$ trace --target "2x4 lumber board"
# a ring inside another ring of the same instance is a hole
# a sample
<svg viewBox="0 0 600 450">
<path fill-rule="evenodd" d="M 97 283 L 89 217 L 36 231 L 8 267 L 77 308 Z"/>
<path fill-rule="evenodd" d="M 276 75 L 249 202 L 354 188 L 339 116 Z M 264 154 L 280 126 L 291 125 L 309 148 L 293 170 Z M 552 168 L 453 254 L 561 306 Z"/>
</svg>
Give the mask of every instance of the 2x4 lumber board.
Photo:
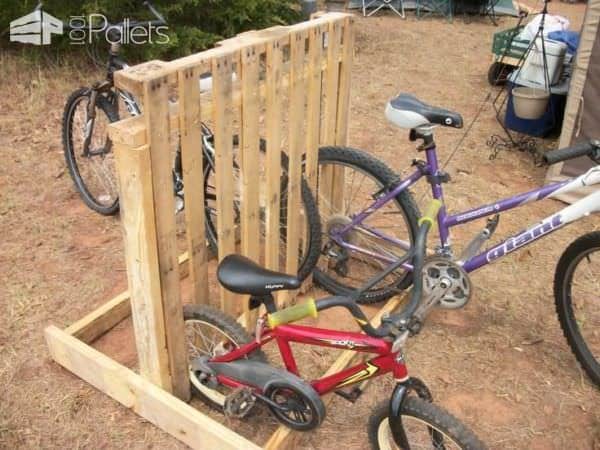
<svg viewBox="0 0 600 450">
<path fill-rule="evenodd" d="M 119 179 L 121 210 L 121 220 L 124 236 L 126 265 L 131 297 L 131 304 L 140 373 L 144 377 L 162 388 L 170 391 L 172 383 L 170 375 L 166 340 L 165 335 L 158 266 L 157 240 L 155 227 L 151 162 L 148 146 L 132 148 L 115 141 L 115 153 Z"/>
<path fill-rule="evenodd" d="M 180 289 L 179 267 L 177 257 L 177 245 L 174 198 L 172 184 L 172 157 L 170 142 L 169 111 L 169 85 L 167 76 L 162 76 L 152 80 L 144 82 L 143 99 L 147 133 L 150 151 L 155 223 L 158 255 L 158 266 L 160 281 L 160 296 L 152 299 L 152 301 L 162 301 L 163 309 L 163 317 L 173 394 L 181 399 L 187 400 L 190 395 L 189 377 Z M 142 337 L 136 335 L 136 341 L 139 346 Z"/>
<path fill-rule="evenodd" d="M 233 54 L 226 54 L 221 57 L 212 59 L 213 93 L 213 116 L 215 143 L 215 172 L 217 219 L 218 257 L 219 261 L 229 254 L 235 253 L 234 204 L 233 157 L 232 138 L 232 120 L 233 116 L 231 91 L 232 77 Z M 227 314 L 236 315 L 235 297 L 232 293 L 220 286 L 221 309 Z"/>
<path fill-rule="evenodd" d="M 241 111 L 242 117 L 240 155 L 241 162 L 242 200 L 241 223 L 241 237 L 242 253 L 256 262 L 260 262 L 260 243 L 261 239 L 260 208 L 260 185 L 258 177 L 260 172 L 259 131 L 260 99 L 258 90 L 259 82 L 260 48 L 256 46 L 249 46 L 241 51 L 241 70 L 242 104 Z M 249 310 L 249 302 L 243 301 L 247 330 L 256 322 L 257 310 Z"/>
<path fill-rule="evenodd" d="M 267 47 L 266 56 L 266 80 L 265 84 L 266 90 L 266 178 L 265 195 L 266 201 L 265 264 L 267 268 L 277 271 L 281 270 L 279 257 L 280 237 L 281 185 L 282 118 L 283 110 L 283 89 L 282 85 L 283 47 L 289 40 L 289 35 L 281 39 L 272 41 Z"/>
<path fill-rule="evenodd" d="M 269 439 L 263 448 L 266 450 L 271 450 L 293 448 L 297 445 L 297 443 L 305 434 L 294 431 L 284 425 L 280 425 L 274 433 Z M 371 320 L 371 324 L 375 327 L 379 326 L 384 315 L 393 313 L 406 298 L 406 294 L 401 294 L 390 299 L 377 313 Z M 348 350 L 343 352 L 322 376 L 321 379 L 339 372 L 349 365 L 352 360 L 358 353 Z M 328 395 L 324 400 L 325 405 L 328 406 L 335 396 Z"/>
<path fill-rule="evenodd" d="M 123 292 L 72 324 L 65 329 L 65 332 L 86 343 L 90 343 L 114 327 L 119 323 L 131 315 L 130 295 L 129 290 Z"/>
<path fill-rule="evenodd" d="M 289 157 L 287 199 L 286 262 L 286 272 L 295 275 L 298 271 L 299 247 L 302 229 L 301 225 L 303 221 L 300 216 L 302 168 L 302 156 L 304 149 L 304 123 L 305 89 L 303 73 L 306 41 L 308 36 L 306 31 L 294 32 L 290 35 L 290 86 L 289 91 L 290 105 L 288 127 Z"/>
<path fill-rule="evenodd" d="M 119 364 L 100 352 L 86 345 L 70 335 L 53 326 L 45 328 L 45 336 L 52 358 L 62 366 L 142 417 L 186 444 L 195 449 L 212 449 L 235 450 L 242 449 L 259 450 L 259 447 L 220 423 L 203 414 L 189 405 L 173 396 L 124 366 Z"/>
<path fill-rule="evenodd" d="M 200 68 L 179 71 L 178 76 L 180 107 L 179 122 L 183 177 L 185 185 L 185 204 L 186 235 L 189 257 L 189 270 L 192 292 L 192 303 L 199 304 L 207 304 L 209 296 L 208 284 L 208 260 L 205 230 L 205 208 L 204 189 L 203 156 L 199 148 L 202 138 L 200 111 L 201 106 L 199 84 Z"/>
</svg>

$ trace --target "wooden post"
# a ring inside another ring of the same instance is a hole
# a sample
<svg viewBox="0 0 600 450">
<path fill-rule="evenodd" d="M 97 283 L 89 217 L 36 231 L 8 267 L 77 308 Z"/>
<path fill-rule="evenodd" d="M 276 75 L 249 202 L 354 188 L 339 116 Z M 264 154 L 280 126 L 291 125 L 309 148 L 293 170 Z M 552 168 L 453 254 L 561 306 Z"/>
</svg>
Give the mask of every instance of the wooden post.
<svg viewBox="0 0 600 450">
<path fill-rule="evenodd" d="M 189 267 L 192 289 L 192 301 L 197 304 L 207 304 L 209 292 L 206 237 L 205 232 L 204 182 L 203 169 L 202 138 L 200 112 L 199 76 L 201 72 L 201 67 L 182 70 L 178 72 L 180 137 L 181 145 L 183 177 L 185 188 L 185 202 L 188 207 L 185 209 L 186 229 L 186 234 L 188 245 Z"/>
<path fill-rule="evenodd" d="M 148 146 L 134 147 L 118 141 L 115 133 L 111 133 L 118 168 L 120 191 L 121 219 L 124 234 L 125 254 L 133 322 L 135 333 L 140 375 L 167 391 L 172 391 L 172 383 L 169 371 L 169 362 L 165 334 L 158 262 L 157 241 L 150 155 Z M 119 123 L 110 126 L 119 127 Z"/>
</svg>

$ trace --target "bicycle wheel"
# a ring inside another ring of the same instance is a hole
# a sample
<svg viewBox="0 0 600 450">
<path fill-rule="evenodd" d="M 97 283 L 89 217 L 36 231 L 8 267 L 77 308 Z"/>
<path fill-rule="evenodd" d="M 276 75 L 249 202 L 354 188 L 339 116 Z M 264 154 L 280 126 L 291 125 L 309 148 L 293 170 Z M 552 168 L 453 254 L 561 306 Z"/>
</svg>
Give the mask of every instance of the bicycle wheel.
<svg viewBox="0 0 600 450">
<path fill-rule="evenodd" d="M 319 150 L 319 190 L 318 205 L 322 227 L 322 255 L 314 274 L 315 281 L 332 293 L 338 295 L 350 295 L 391 263 L 406 254 L 412 243 L 417 230 L 418 209 L 410 193 L 405 190 L 357 226 L 340 234 L 340 230 L 350 223 L 354 217 L 373 203 L 374 199 L 397 181 L 398 177 L 384 163 L 361 151 L 349 148 L 335 147 L 324 147 Z M 400 268 L 361 296 L 358 303 L 372 303 L 386 299 L 410 285 L 410 274 Z M 344 188 L 333 195 L 331 187 L 334 176 L 343 181 L 334 183 Z M 333 239 L 334 234 L 344 242 Z"/>
<path fill-rule="evenodd" d="M 105 96 L 98 95 L 96 103 L 96 115 L 93 125 L 93 130 L 87 149 L 84 149 L 86 131 L 91 124 L 87 119 L 87 110 L 91 95 L 91 90 L 87 88 L 80 88 L 72 93 L 66 103 L 63 116 L 63 128 L 62 133 L 64 153 L 69 172 L 82 199 L 89 208 L 104 215 L 115 215 L 119 208 L 116 169 L 112 144 L 108 136 L 108 125 L 118 120 L 118 110 Z"/>
<path fill-rule="evenodd" d="M 556 309 L 561 327 L 569 345 L 581 366 L 594 383 L 600 386 L 600 232 L 593 232 L 582 236 L 569 245 L 562 255 L 557 265 L 554 281 L 554 292 Z"/>
<path fill-rule="evenodd" d="M 301 227 L 300 239 L 298 251 L 298 278 L 303 281 L 313 270 L 317 263 L 321 246 L 320 220 L 315 199 L 305 179 L 301 181 L 301 203 L 300 207 Z M 208 241 L 213 252 L 217 253 L 217 237 L 216 186 L 213 164 L 205 159 L 205 205 L 206 230 Z M 288 202 L 285 154 L 282 154 L 282 174 L 280 192 L 280 236 L 279 267 L 283 270 L 286 260 L 287 222 Z M 238 155 L 234 153 L 234 162 L 232 182 L 234 186 L 234 219 L 236 226 L 240 224 L 240 204 L 242 192 L 242 186 L 238 161 Z M 260 187 L 260 236 L 256 237 L 264 243 L 266 231 L 266 208 L 267 202 L 265 188 L 266 182 L 264 173 L 259 173 L 256 180 Z M 239 240 L 239 230 L 236 234 L 236 240 Z M 261 159 L 264 155 L 264 151 L 261 151 Z"/>
<path fill-rule="evenodd" d="M 409 445 L 411 449 L 462 449 L 477 450 L 486 448 L 476 435 L 457 419 L 443 409 L 418 397 L 408 396 L 404 399 L 400 417 L 395 420 L 400 420 Z M 387 450 L 403 448 L 394 442 L 389 423 L 389 402 L 386 401 L 379 405 L 369 419 L 368 434 L 371 447 L 376 450 Z"/>
<path fill-rule="evenodd" d="M 219 310 L 206 305 L 184 305 L 184 321 L 187 347 L 189 359 L 200 356 L 206 356 L 213 357 L 227 353 L 249 342 L 253 339 L 239 323 Z M 229 388 L 219 384 L 207 374 L 194 370 L 190 369 L 190 379 L 193 393 L 209 406 L 222 411 Z M 267 358 L 261 350 L 256 350 L 247 356 L 253 360 L 267 363 Z"/>
</svg>

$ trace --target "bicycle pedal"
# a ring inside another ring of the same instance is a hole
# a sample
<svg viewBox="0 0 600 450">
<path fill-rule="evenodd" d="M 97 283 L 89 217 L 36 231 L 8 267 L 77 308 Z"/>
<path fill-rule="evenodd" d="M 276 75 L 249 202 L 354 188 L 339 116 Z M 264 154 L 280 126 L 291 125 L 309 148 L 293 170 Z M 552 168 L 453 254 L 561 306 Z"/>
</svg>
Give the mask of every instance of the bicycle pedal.
<svg viewBox="0 0 600 450">
<path fill-rule="evenodd" d="M 246 417 L 256 403 L 256 398 L 248 387 L 238 387 L 231 392 L 225 399 L 224 405 L 223 407 L 225 415 L 229 417 L 242 418 Z"/>
<path fill-rule="evenodd" d="M 364 391 L 357 386 L 354 387 L 348 391 L 341 389 L 334 391 L 337 395 L 352 403 L 355 403 L 362 394 Z"/>
</svg>

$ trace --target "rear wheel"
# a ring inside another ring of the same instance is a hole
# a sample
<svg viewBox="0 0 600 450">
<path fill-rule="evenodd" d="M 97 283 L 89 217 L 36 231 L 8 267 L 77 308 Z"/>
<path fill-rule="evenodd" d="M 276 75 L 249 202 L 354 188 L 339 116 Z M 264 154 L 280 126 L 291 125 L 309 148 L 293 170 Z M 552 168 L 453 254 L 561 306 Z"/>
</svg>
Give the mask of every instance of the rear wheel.
<svg viewBox="0 0 600 450">
<path fill-rule="evenodd" d="M 186 341 L 189 361 L 193 358 L 203 356 L 211 358 L 225 354 L 249 342 L 253 339 L 238 322 L 215 308 L 204 305 L 184 305 L 184 318 Z M 230 388 L 217 384 L 216 380 L 199 370 L 194 370 L 190 365 L 190 378 L 193 394 L 197 396 L 208 405 L 223 412 L 226 396 L 231 392 Z M 261 350 L 256 350 L 248 355 L 248 359 L 267 363 L 267 358 Z"/>
<path fill-rule="evenodd" d="M 301 185 L 300 224 L 300 237 L 298 247 L 298 270 L 297 275 L 300 280 L 304 280 L 313 270 L 318 261 L 321 246 L 320 221 L 316 201 L 305 179 L 302 179 Z M 217 225 L 218 217 L 216 207 L 216 187 L 215 172 L 211 163 L 205 159 L 205 210 L 207 238 L 212 251 L 217 253 Z M 287 168 L 286 157 L 282 153 L 282 173 L 280 191 L 279 263 L 280 270 L 285 271 L 287 251 L 287 239 L 288 221 Z M 231 181 L 234 185 L 234 222 L 237 228 L 236 233 L 236 241 L 240 239 L 239 231 L 242 190 L 238 152 L 234 147 L 234 161 L 233 174 Z M 265 172 L 257 173 L 255 182 L 259 184 L 260 227 L 258 239 L 264 244 L 266 233 L 266 207 L 268 203 L 264 186 L 266 185 Z M 261 144 L 261 159 L 265 154 Z M 264 164 L 259 165 L 264 168 Z"/>
<path fill-rule="evenodd" d="M 104 215 L 113 215 L 119 210 L 118 191 L 114 154 L 112 150 L 112 143 L 108 137 L 108 125 L 118 120 L 118 110 L 105 96 L 99 94 L 96 100 L 94 121 L 89 121 L 87 111 L 92 92 L 89 88 L 80 88 L 72 93 L 66 103 L 63 116 L 63 127 L 62 134 L 65 159 L 69 172 L 82 199 L 88 207 Z M 91 126 L 92 131 L 87 149 L 85 143 L 86 134 Z"/>
<path fill-rule="evenodd" d="M 600 386 L 600 232 L 592 232 L 577 239 L 565 250 L 557 265 L 554 282 L 555 305 L 561 327 L 569 345 L 581 366 L 594 383 Z"/>
<path fill-rule="evenodd" d="M 398 181 L 398 176 L 382 162 L 362 151 L 340 147 L 324 147 L 319 150 L 319 194 L 318 203 L 322 232 L 322 255 L 314 274 L 315 281 L 332 293 L 339 295 L 350 295 L 390 264 L 405 255 L 410 248 L 417 230 L 418 209 L 408 189 L 402 192 L 355 227 L 346 229 L 354 217 L 371 205 L 378 196 L 383 195 Z M 411 284 L 410 273 L 400 268 L 385 278 L 377 285 L 360 296 L 359 303 L 371 303 L 387 299 Z"/>
<path fill-rule="evenodd" d="M 400 421 L 410 449 L 464 449 L 477 450 L 486 448 L 484 444 L 476 437 L 474 433 L 449 413 L 434 404 L 414 396 L 406 396 L 403 401 L 400 417 L 393 419 Z M 369 419 L 368 434 L 371 447 L 376 450 L 383 450 L 402 449 L 403 447 L 394 441 L 390 427 L 389 408 L 389 402 L 386 401 L 379 405 Z"/>
</svg>

